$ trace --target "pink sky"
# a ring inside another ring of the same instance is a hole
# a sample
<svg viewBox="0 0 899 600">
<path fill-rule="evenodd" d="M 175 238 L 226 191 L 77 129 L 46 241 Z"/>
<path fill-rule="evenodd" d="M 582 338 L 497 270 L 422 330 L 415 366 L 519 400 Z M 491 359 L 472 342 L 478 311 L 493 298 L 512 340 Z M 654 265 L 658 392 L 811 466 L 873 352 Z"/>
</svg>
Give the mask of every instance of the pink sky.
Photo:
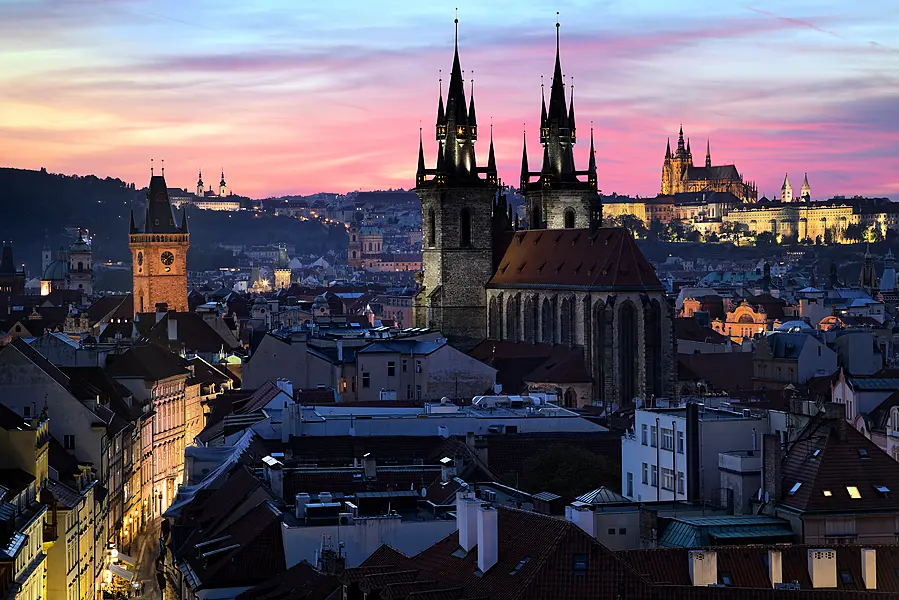
<svg viewBox="0 0 899 600">
<path fill-rule="evenodd" d="M 413 186 L 420 124 L 424 128 L 426 159 L 433 165 L 438 70 L 452 66 L 453 7 L 396 4 L 384 9 L 353 1 L 299 11 L 289 2 L 238 4 L 201 0 L 189 3 L 94 0 L 72 3 L 15 1 L 0 5 L 0 50 L 6 59 L 0 78 L 0 165 L 123 178 L 143 186 L 148 180 L 150 158 L 165 159 L 168 184 L 193 189 L 199 167 L 207 184 L 216 183 L 222 167 L 232 191 L 254 197 L 314 192 Z M 576 159 L 586 164 L 589 123 L 594 122 L 602 192 L 656 195 L 667 137 L 675 138 L 681 121 L 700 163 L 708 136 L 714 164 L 732 163 L 767 196 L 778 193 L 785 172 L 798 187 L 807 171 L 815 199 L 838 194 L 899 195 L 899 48 L 899 10 L 894 3 L 870 2 L 859 8 L 832 1 L 791 3 L 788 10 L 769 0 L 750 8 L 696 0 L 671 5 L 658 1 L 588 3 L 561 2 L 554 9 L 504 1 L 460 6 L 460 53 L 467 80 L 474 76 L 477 109 L 482 133 L 492 118 L 500 176 L 510 183 L 518 182 L 522 126 L 528 126 L 532 165 L 538 158 L 539 76 L 552 76 L 555 9 L 562 12 L 562 66 L 574 78 L 579 137 Z M 488 138 L 482 135 L 478 153 L 485 158 Z"/>
</svg>

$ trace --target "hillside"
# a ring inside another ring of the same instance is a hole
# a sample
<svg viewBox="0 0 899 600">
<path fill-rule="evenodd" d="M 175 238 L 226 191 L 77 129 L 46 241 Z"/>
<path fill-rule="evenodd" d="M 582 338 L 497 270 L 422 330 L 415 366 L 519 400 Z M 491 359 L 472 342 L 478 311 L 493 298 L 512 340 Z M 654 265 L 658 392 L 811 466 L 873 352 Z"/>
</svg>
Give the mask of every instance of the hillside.
<svg viewBox="0 0 899 600">
<path fill-rule="evenodd" d="M 53 249 L 72 242 L 72 228 L 85 227 L 92 231 L 94 252 L 97 259 L 128 260 L 127 237 L 131 207 L 140 216 L 145 209 L 146 189 L 136 189 L 134 184 L 111 178 L 101 179 L 94 176 L 68 176 L 40 171 L 0 168 L 0 201 L 3 207 L 3 217 L 0 221 L 0 239 L 13 241 L 16 262 L 25 263 L 32 276 L 40 269 L 40 253 L 46 236 Z M 192 249 L 188 258 L 196 256 L 197 268 L 202 268 L 216 243 L 238 241 L 245 244 L 262 244 L 283 242 L 295 245 L 298 253 L 323 253 L 330 249 L 346 248 L 346 233 L 342 227 L 326 227 L 318 223 L 244 212 L 234 213 L 189 210 Z"/>
</svg>

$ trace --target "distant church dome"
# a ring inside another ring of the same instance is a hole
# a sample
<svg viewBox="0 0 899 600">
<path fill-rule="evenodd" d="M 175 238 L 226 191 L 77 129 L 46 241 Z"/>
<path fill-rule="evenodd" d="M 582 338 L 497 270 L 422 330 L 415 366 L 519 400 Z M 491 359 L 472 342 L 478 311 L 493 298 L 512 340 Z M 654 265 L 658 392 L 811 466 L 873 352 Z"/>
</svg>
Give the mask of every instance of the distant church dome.
<svg viewBox="0 0 899 600">
<path fill-rule="evenodd" d="M 68 272 L 68 262 L 61 260 L 55 260 L 49 264 L 44 271 L 41 278 L 44 281 L 63 281 L 66 279 Z"/>
</svg>

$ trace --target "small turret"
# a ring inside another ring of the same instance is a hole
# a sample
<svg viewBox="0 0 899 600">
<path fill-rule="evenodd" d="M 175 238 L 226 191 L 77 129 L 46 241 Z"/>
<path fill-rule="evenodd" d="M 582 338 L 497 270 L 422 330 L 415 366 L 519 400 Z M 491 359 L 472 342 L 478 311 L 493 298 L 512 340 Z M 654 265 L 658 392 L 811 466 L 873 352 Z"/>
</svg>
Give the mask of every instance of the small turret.
<svg viewBox="0 0 899 600">
<path fill-rule="evenodd" d="M 589 166 L 588 167 L 588 182 L 593 190 L 597 190 L 597 168 L 596 164 L 593 134 L 593 129 L 591 126 L 590 135 Z"/>
<path fill-rule="evenodd" d="M 670 138 L 668 138 L 667 143 L 665 157 L 666 162 L 671 160 L 672 155 L 670 145 Z"/>
<path fill-rule="evenodd" d="M 196 190 L 196 196 L 202 197 L 204 193 L 204 183 L 202 177 L 202 173 L 201 168 L 198 173 L 198 180 Z"/>
<path fill-rule="evenodd" d="M 424 183 L 426 176 L 426 170 L 424 154 L 423 149 L 422 129 L 420 127 L 420 137 L 419 154 L 416 177 L 416 185 L 420 186 Z"/>
<path fill-rule="evenodd" d="M 488 183 L 492 185 L 497 185 L 497 172 L 494 147 L 493 138 L 493 126 L 491 122 L 490 129 L 490 142 L 488 158 L 488 163 L 486 172 Z"/>
<path fill-rule="evenodd" d="M 227 188 L 223 169 L 221 173 L 221 178 L 219 186 L 219 196 L 225 197 L 226 193 Z"/>
<path fill-rule="evenodd" d="M 801 191 L 800 196 L 803 201 L 811 201 L 811 191 L 810 186 L 808 180 L 807 173 L 805 173 L 804 181 L 801 187 Z"/>
</svg>

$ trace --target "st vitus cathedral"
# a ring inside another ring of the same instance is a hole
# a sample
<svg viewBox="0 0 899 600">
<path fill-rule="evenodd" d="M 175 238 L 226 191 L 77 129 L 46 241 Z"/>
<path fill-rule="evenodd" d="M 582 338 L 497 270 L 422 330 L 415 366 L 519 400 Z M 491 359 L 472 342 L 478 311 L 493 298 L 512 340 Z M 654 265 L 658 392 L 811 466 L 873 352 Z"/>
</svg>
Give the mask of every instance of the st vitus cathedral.
<svg viewBox="0 0 899 600">
<path fill-rule="evenodd" d="M 486 338 L 525 344 L 562 344 L 581 350 L 585 369 L 592 381 L 593 400 L 626 404 L 636 398 L 673 397 L 676 378 L 673 309 L 656 274 L 626 229 L 602 227 L 602 212 L 592 134 L 587 170 L 576 169 L 573 147 L 577 139 L 573 98 L 567 101 L 561 65 L 557 22 L 555 65 L 548 106 L 542 98 L 540 137 L 543 155 L 540 171 L 529 171 L 526 145 L 522 156 L 521 189 L 526 201 L 528 229 L 515 231 L 511 213 L 499 189 L 492 134 L 486 167 L 479 167 L 474 150 L 478 135 L 474 97 L 466 99 L 458 48 L 458 24 L 456 20 L 456 44 L 445 104 L 442 92 L 438 101 L 436 125 L 437 156 L 435 168 L 427 168 L 421 139 L 415 189 L 422 202 L 423 242 L 423 283 L 414 301 L 415 326 L 439 329 L 458 347 L 470 348 Z"/>
</svg>

